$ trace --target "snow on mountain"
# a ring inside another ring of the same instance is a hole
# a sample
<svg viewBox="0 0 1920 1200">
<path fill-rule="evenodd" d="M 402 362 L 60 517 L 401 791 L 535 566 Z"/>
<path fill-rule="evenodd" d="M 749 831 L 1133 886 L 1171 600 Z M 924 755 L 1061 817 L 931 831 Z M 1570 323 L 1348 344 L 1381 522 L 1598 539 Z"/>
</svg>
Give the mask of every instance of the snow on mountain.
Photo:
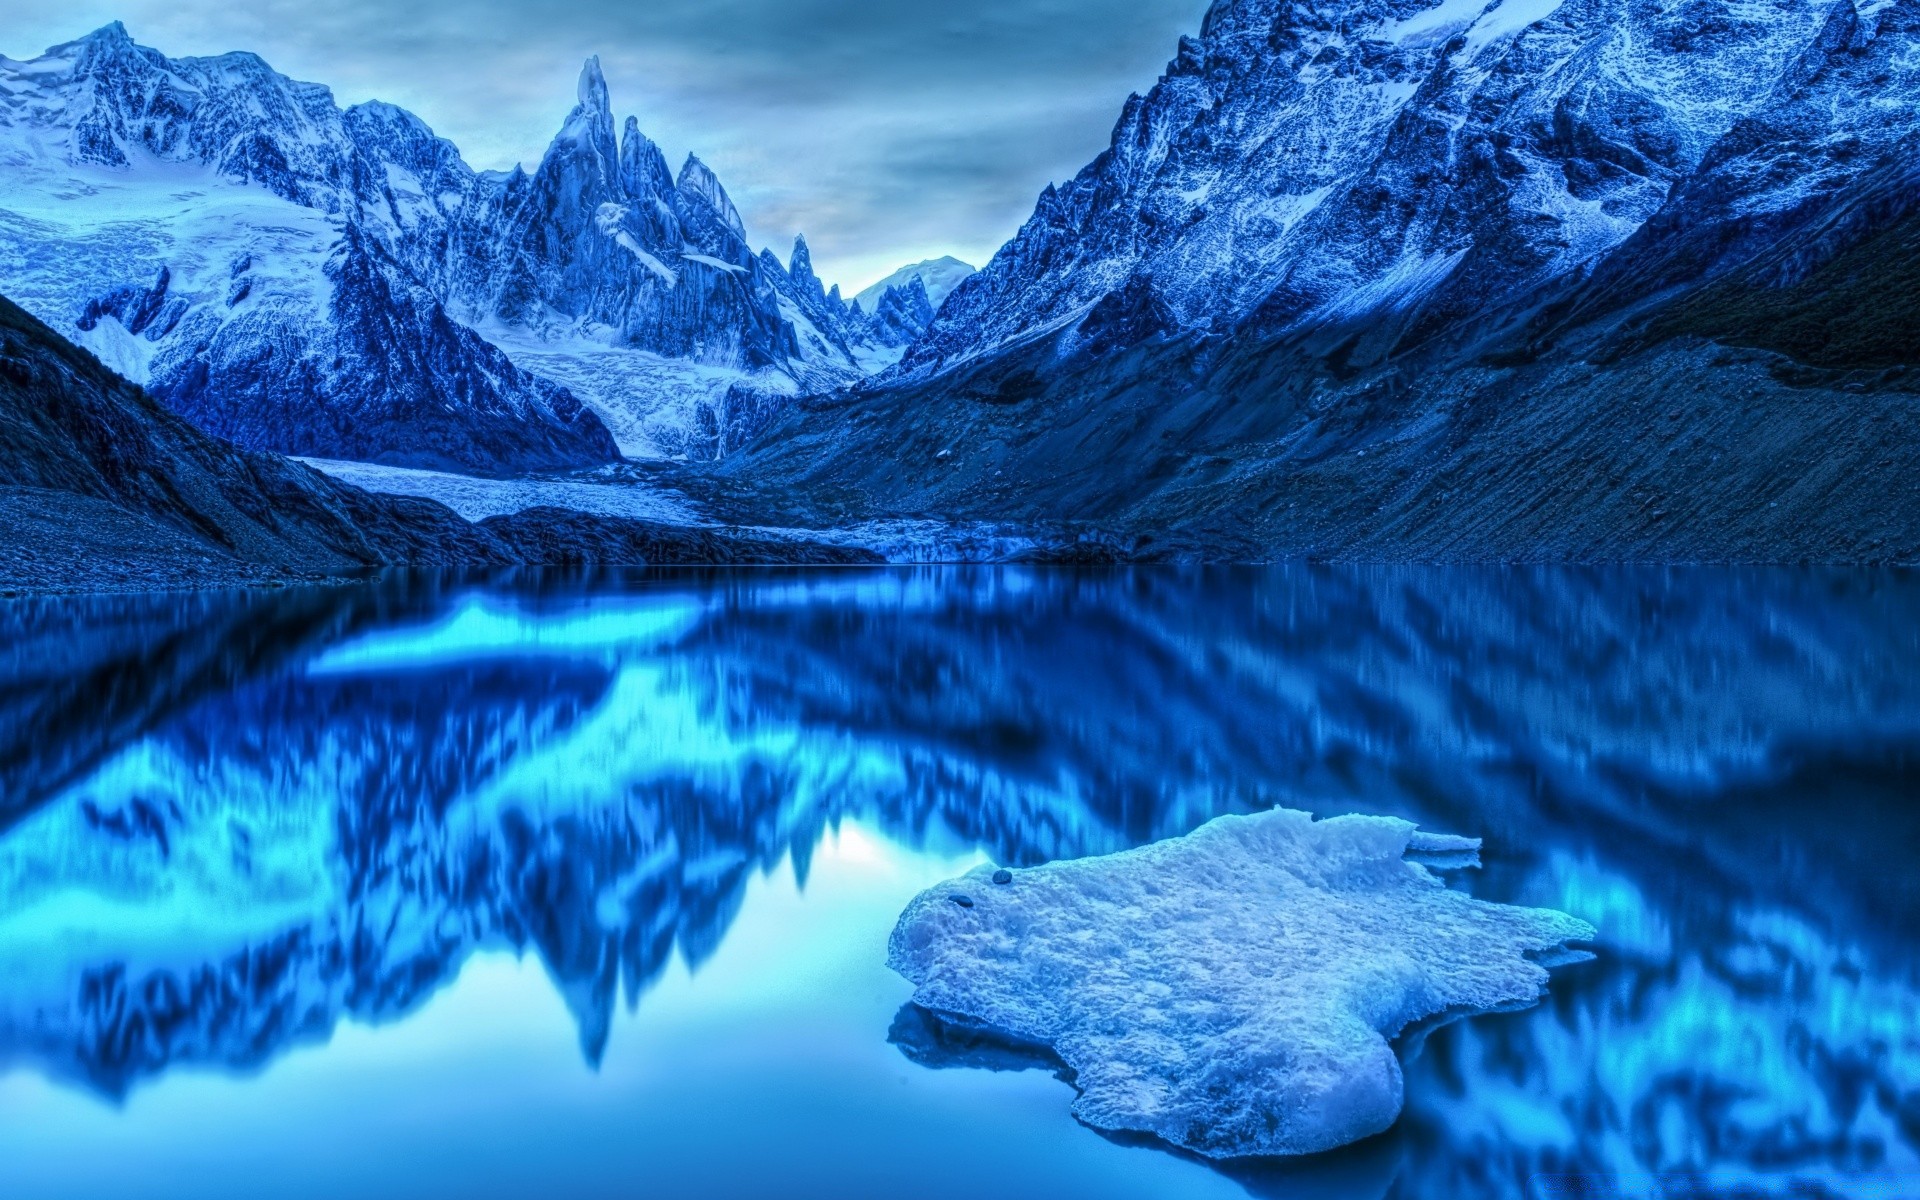
<svg viewBox="0 0 1920 1200">
<path fill-rule="evenodd" d="M 916 278 L 924 285 L 931 306 L 936 310 L 960 283 L 978 271 L 973 266 L 950 256 L 944 256 L 903 267 L 856 295 L 854 299 L 868 313 L 874 312 L 888 291 L 909 286 Z"/>
<path fill-rule="evenodd" d="M 1910 401 L 1920 363 L 1920 138 L 1920 0 L 1857 5 L 1848 0 L 1566 0 L 1558 5 L 1409 0 L 1222 0 L 1148 95 L 1129 101 L 1110 149 L 1070 183 L 1047 192 L 1021 233 L 947 299 L 926 335 L 846 406 L 809 406 L 727 470 L 858 519 L 908 511 L 959 520 L 1076 518 L 1202 557 L 1486 560 L 1911 562 L 1920 554 L 1920 422 Z"/>
<path fill-rule="evenodd" d="M 1385 344 L 1539 294 L 1619 248 L 1725 153 L 1724 142 L 1819 72 L 1807 57 L 1826 38 L 1848 48 L 1899 21 L 1903 3 L 1864 17 L 1843 0 L 1712 0 L 1670 5 L 1607 0 L 1217 0 L 1197 37 L 1184 39 L 1158 86 L 1126 103 L 1109 149 L 1067 185 L 1046 189 L 1031 220 L 983 271 L 962 283 L 903 365 L 916 377 L 1092 319 L 1108 336 L 1134 342 L 1174 331 L 1228 331 L 1251 321 L 1267 332 L 1372 322 Z M 1830 124 L 1849 127 L 1875 107 L 1911 116 L 1911 92 L 1872 84 L 1866 67 Z M 1773 155 L 1780 190 L 1817 191 L 1823 172 L 1802 174 Z M 1883 75 L 1913 56 L 1905 36 L 1879 39 Z"/>
<path fill-rule="evenodd" d="M 245 445 L 313 455 L 485 472 L 602 463 L 620 454 L 710 457 L 753 434 L 788 395 L 847 384 L 891 356 L 834 296 L 795 308 L 790 299 L 818 285 L 806 263 L 802 280 L 750 250 L 740 214 L 712 170 L 691 157 L 676 177 L 630 117 L 619 133 L 597 59 L 583 69 L 575 106 L 535 171 L 476 172 L 414 115 L 381 102 L 340 109 L 326 88 L 287 79 L 250 54 L 176 60 L 137 45 L 117 23 L 26 63 L 0 59 L 0 269 L 10 294 L 199 423 Z"/>
<path fill-rule="evenodd" d="M 133 43 L 117 24 L 28 63 L 0 62 L 0 157 L 9 172 L 0 197 L 0 270 L 19 301 L 210 431 L 248 447 L 481 470 L 571 466 L 610 461 L 618 452 L 605 428 L 565 390 L 527 374 L 471 331 L 447 319 L 436 298 L 355 216 L 353 175 L 367 173 L 349 126 L 325 89 L 284 79 L 249 54 L 173 61 Z"/>
</svg>

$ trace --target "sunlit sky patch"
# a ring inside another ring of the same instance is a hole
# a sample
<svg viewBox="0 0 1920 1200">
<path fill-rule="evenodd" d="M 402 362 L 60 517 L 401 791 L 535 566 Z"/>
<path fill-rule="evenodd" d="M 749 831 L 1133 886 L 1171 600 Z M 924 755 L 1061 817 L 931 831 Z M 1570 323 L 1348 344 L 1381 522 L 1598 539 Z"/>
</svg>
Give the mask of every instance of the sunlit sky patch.
<svg viewBox="0 0 1920 1200">
<path fill-rule="evenodd" d="M 742 0 L 334 0 L 252 0 L 11 0 L 0 52 L 21 59 L 118 18 L 140 42 L 176 56 L 254 50 L 286 74 L 330 85 L 343 104 L 378 98 L 408 107 L 458 144 L 476 167 L 533 166 L 573 102 L 575 78 L 587 55 L 601 55 L 618 114 L 633 113 L 672 159 L 696 151 L 716 169 L 742 209 L 754 241 L 784 250 L 796 233 L 806 233 L 822 274 L 854 291 L 904 263 L 949 253 L 980 265 L 1024 220 L 1044 185 L 1069 177 L 1104 147 L 1127 93 L 1149 86 L 1172 54 L 1178 34 L 1197 30 L 1207 0 Z"/>
</svg>

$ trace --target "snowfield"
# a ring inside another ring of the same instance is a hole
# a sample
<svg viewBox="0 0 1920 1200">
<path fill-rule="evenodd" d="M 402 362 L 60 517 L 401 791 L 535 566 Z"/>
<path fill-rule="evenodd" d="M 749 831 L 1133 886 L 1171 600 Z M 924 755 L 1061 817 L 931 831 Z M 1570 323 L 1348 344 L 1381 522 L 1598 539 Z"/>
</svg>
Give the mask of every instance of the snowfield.
<svg viewBox="0 0 1920 1200">
<path fill-rule="evenodd" d="M 425 498 L 445 504 L 466 520 L 475 522 L 543 507 L 557 507 L 598 514 L 687 526 L 711 526 L 683 497 L 661 493 L 637 484 L 609 484 L 538 478 L 495 479 L 420 469 L 314 458 L 298 460 L 346 483 L 374 493 Z"/>
<path fill-rule="evenodd" d="M 1594 939 L 1593 927 L 1561 913 L 1485 903 L 1448 888 L 1408 855 L 1465 856 L 1478 842 L 1421 835 L 1404 820 L 1351 816 L 1316 822 L 1308 813 L 1280 809 L 1257 815 L 1224 817 L 1187 836 L 1111 856 L 998 874 L 988 867 L 920 895 L 904 912 L 891 939 L 889 964 L 915 984 L 914 1003 L 942 1018 L 1024 1043 L 1050 1047 L 1076 1074 L 1075 1117 L 1101 1130 L 1144 1133 L 1213 1158 L 1309 1154 L 1345 1145 L 1388 1129 L 1402 1111 L 1403 1074 L 1389 1040 L 1415 1023 L 1449 1014 L 1507 1009 L 1537 1002 L 1549 979 L 1543 962 L 1566 961 L 1568 943 Z"/>
</svg>

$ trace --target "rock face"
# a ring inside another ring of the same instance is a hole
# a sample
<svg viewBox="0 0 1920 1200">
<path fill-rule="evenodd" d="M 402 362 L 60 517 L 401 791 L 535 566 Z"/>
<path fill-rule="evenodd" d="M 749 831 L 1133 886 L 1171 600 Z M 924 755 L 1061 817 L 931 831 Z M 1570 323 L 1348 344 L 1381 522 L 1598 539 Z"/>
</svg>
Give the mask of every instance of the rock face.
<svg viewBox="0 0 1920 1200">
<path fill-rule="evenodd" d="M 744 225 L 721 184 L 699 160 L 690 158 L 675 180 L 658 149 L 630 118 L 617 139 L 606 85 L 596 59 L 581 74 L 578 103 L 535 172 L 480 176 L 469 183 L 462 212 L 447 226 L 452 247 L 444 285 L 456 308 L 474 321 L 568 328 L 584 323 L 607 328 L 616 342 L 671 356 L 746 367 L 779 367 L 800 353 L 773 300 L 774 280 L 761 274 L 747 243 Z M 388 210 L 396 225 L 405 226 L 406 215 L 395 205 Z"/>
<path fill-rule="evenodd" d="M 408 561 L 430 564 L 510 562 L 485 535 L 436 504 L 372 496 L 275 456 L 242 451 L 203 434 L 0 297 L 0 517 L 10 526 L 0 572 L 7 582 L 74 569 L 82 582 L 88 571 L 136 570 L 142 561 L 172 558 L 190 583 L 244 583 L 257 574 L 345 570 Z M 78 519 L 67 535 L 121 536 L 125 544 L 106 548 L 117 562 L 67 563 L 62 540 L 43 530 L 25 537 L 16 522 L 23 514 L 72 511 Z M 54 576 L 41 581 L 56 586 L 68 581 Z"/>
<path fill-rule="evenodd" d="M 477 173 L 414 115 L 378 102 L 341 110 L 325 88 L 284 78 L 251 54 L 176 60 L 137 45 L 117 23 L 29 62 L 0 61 L 0 160 L 9 176 L 0 204 L 0 265 L 18 301 L 205 428 L 253 448 L 490 473 L 596 464 L 630 453 L 714 454 L 698 416 L 736 386 L 765 399 L 843 385 L 887 362 L 932 316 L 907 309 L 877 332 L 817 284 L 803 249 L 789 268 L 750 251 L 742 218 L 715 175 L 695 158 L 674 175 L 631 117 L 619 135 L 598 61 L 586 64 L 574 110 L 534 171 Z M 706 399 L 647 422 L 685 387 L 686 371 L 662 375 L 662 360 L 680 360 L 709 372 Z"/>
<path fill-rule="evenodd" d="M 1434 558 L 1908 559 L 1920 554 L 1920 429 L 1914 421 L 1920 318 L 1913 306 L 1920 4 L 1820 0 L 1652 5 L 1613 0 L 1316 3 L 1221 0 L 1149 95 L 1128 102 L 1110 149 L 1067 186 L 1048 191 L 1022 233 L 952 295 L 897 369 L 855 396 L 857 438 L 837 440 L 834 464 L 806 461 L 846 413 L 814 414 L 771 437 L 750 470 L 783 486 L 817 479 L 886 508 L 1100 519 L 1149 531 L 1190 530 L 1216 555 L 1318 554 Z"/>
</svg>

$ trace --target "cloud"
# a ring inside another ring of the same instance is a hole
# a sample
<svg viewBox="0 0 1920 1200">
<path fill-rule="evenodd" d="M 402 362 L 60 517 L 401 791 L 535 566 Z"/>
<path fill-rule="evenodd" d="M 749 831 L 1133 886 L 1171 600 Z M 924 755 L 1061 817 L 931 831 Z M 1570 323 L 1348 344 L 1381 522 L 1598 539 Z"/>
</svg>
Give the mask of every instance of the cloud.
<svg viewBox="0 0 1920 1200">
<path fill-rule="evenodd" d="M 535 162 L 572 102 L 574 79 L 586 55 L 601 55 L 618 111 L 632 113 L 669 154 L 699 152 L 733 192 L 757 240 L 780 247 L 805 231 L 824 270 L 853 290 L 903 263 L 950 252 L 980 263 L 1019 226 L 1045 184 L 1069 177 L 1103 148 L 1127 93 L 1148 87 L 1171 55 L 1178 34 L 1198 28 L 1206 0 L 569 0 L 251 0 L 14 0 L 0 51 L 19 58 L 119 18 L 141 42 L 175 55 L 252 49 L 285 73 L 331 85 L 344 104 L 378 97 L 414 110 L 481 167 Z"/>
</svg>

